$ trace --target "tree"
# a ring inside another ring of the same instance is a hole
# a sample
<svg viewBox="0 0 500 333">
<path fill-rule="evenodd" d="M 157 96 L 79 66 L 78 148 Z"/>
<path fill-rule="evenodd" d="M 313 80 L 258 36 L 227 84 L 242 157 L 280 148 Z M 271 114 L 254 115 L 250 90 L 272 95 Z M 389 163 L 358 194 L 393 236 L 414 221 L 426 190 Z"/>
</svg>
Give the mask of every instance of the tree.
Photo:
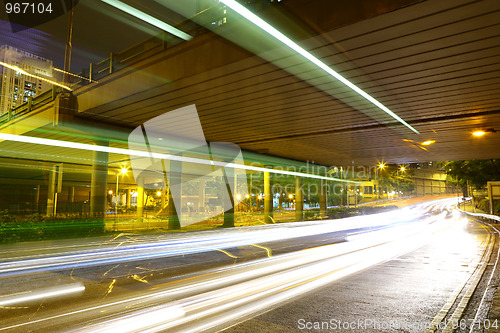
<svg viewBox="0 0 500 333">
<path fill-rule="evenodd" d="M 379 187 L 387 189 L 389 191 L 400 191 L 404 193 L 408 193 L 412 192 L 415 188 L 415 182 L 412 178 L 413 174 L 413 170 L 407 167 L 405 171 L 400 171 L 399 169 L 393 170 L 395 169 L 380 172 L 378 181 Z"/>
<path fill-rule="evenodd" d="M 445 168 L 449 182 L 462 188 L 466 188 L 468 183 L 477 189 L 484 188 L 488 181 L 500 180 L 500 160 L 495 160 L 491 159 L 489 160 L 476 160 L 454 161 L 446 162 L 443 167 Z"/>
</svg>

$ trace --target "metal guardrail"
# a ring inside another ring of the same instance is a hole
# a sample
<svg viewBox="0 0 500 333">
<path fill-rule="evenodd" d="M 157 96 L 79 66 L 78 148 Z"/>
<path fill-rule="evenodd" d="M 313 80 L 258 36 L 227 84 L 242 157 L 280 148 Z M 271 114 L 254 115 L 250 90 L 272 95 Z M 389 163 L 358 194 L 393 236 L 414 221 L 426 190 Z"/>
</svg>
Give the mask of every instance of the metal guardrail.
<svg viewBox="0 0 500 333">
<path fill-rule="evenodd" d="M 54 86 L 52 88 L 35 97 L 36 98 L 29 97 L 27 102 L 24 103 L 15 108 L 10 110 L 6 113 L 0 116 L 0 124 L 7 122 L 14 119 L 18 117 L 29 113 L 33 109 L 44 105 L 54 101 L 57 95 L 61 90 L 61 89 Z"/>
<path fill-rule="evenodd" d="M 90 63 L 89 69 L 85 69 L 76 76 L 76 81 L 70 82 L 72 90 L 96 81 L 105 77 L 136 62 L 146 59 L 170 47 L 182 43 L 182 39 L 166 32 L 162 32 L 124 50 L 117 53 L 111 53 L 109 58 L 103 60 L 97 63 Z M 0 124 L 10 121 L 22 115 L 29 113 L 33 108 L 52 102 L 63 89 L 54 87 L 34 98 L 30 97 L 28 101 L 0 116 Z M 212 7 L 174 26 L 194 37 L 208 31 L 207 29 L 193 21 L 193 19 L 200 20 L 200 18 L 208 22 L 216 16 L 218 8 Z"/>
<path fill-rule="evenodd" d="M 475 217 L 479 217 L 490 220 L 493 220 L 497 222 L 500 222 L 500 216 L 485 214 L 479 213 L 475 213 L 469 212 L 459 209 L 457 209 L 461 212 Z"/>
<path fill-rule="evenodd" d="M 95 82 L 119 70 L 127 67 L 134 63 L 148 58 L 160 52 L 165 50 L 169 47 L 179 44 L 185 40 L 163 31 L 159 34 L 151 37 L 118 53 L 110 53 L 109 57 L 97 63 L 90 63 L 90 66 L 77 75 L 81 78 L 72 84 L 72 89 Z M 175 26 L 176 28 L 185 32 L 194 37 L 207 31 L 207 29 L 192 21 L 197 15 L 203 15 L 206 20 L 211 13 L 209 9 L 196 15 L 190 19 L 186 20 Z"/>
<path fill-rule="evenodd" d="M 500 216 L 493 215 L 481 213 L 476 213 L 470 212 L 463 210 L 458 207 L 457 206 L 458 211 L 467 215 L 473 216 L 476 217 L 481 217 L 479 218 L 495 221 L 495 223 L 496 223 L 500 222 Z"/>
</svg>

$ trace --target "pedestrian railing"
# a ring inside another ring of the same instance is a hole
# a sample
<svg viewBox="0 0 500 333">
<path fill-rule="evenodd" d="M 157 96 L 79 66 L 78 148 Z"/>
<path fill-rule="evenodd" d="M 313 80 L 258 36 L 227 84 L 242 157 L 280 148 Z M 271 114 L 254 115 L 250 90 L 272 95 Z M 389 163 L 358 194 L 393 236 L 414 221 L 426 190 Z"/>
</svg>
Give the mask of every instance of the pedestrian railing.
<svg viewBox="0 0 500 333">
<path fill-rule="evenodd" d="M 128 67 L 137 62 L 148 58 L 171 47 L 181 43 L 182 39 L 166 32 L 162 32 L 124 50 L 116 53 L 112 52 L 108 58 L 96 63 L 90 63 L 90 66 L 78 74 L 72 77 L 73 82 L 70 82 L 70 86 L 73 90 L 88 84 L 97 82 L 101 79 L 121 69 Z M 30 113 L 33 109 L 53 101 L 63 89 L 53 86 L 53 88 L 45 92 L 34 98 L 29 97 L 28 101 L 8 111 L 7 113 L 0 115 L 0 124 L 5 123 L 23 115 Z M 202 20 L 207 22 L 214 18 L 217 13 L 218 8 L 212 7 L 176 25 L 176 28 L 194 37 L 195 37 L 209 30 L 194 22 Z"/>
<path fill-rule="evenodd" d="M 460 212 L 468 215 L 481 218 L 481 219 L 490 221 L 494 223 L 496 223 L 500 222 L 500 216 L 493 215 L 481 213 L 476 213 L 468 212 L 459 208 L 457 208 Z"/>
<path fill-rule="evenodd" d="M 0 116 L 0 124 L 7 122 L 26 114 L 30 113 L 34 109 L 54 101 L 57 95 L 61 90 L 59 87 L 53 86 L 52 88 L 35 97 L 36 98 L 29 97 L 27 102 L 24 103 L 15 108 L 8 111 Z"/>
</svg>

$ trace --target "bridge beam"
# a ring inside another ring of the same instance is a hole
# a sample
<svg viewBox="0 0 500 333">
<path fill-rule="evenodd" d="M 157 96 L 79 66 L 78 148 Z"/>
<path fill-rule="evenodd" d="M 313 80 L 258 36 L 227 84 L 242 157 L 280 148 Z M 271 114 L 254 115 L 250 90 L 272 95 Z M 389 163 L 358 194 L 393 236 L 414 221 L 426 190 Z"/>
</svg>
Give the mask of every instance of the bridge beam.
<svg viewBox="0 0 500 333">
<path fill-rule="evenodd" d="M 107 187 L 108 165 L 108 152 L 94 151 L 93 154 L 93 161 L 91 179 L 90 208 L 91 216 L 104 218 L 106 210 L 107 200 Z M 109 142 L 106 140 L 95 140 L 94 143 L 101 146 L 109 146 Z"/>
</svg>

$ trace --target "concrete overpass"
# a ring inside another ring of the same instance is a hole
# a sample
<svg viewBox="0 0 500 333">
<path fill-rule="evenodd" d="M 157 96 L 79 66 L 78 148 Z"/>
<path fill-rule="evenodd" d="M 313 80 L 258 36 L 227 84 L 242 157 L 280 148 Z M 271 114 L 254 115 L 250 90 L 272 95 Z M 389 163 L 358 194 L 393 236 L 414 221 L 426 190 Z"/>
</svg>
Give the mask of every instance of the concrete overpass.
<svg viewBox="0 0 500 333">
<path fill-rule="evenodd" d="M 500 129 L 500 110 L 498 70 L 500 66 L 499 3 L 493 0 L 475 1 L 392 1 L 367 9 L 361 0 L 350 8 L 329 7 L 329 11 L 343 13 L 341 21 L 317 20 L 325 6 L 318 1 L 308 2 L 288 0 L 279 8 L 289 16 L 301 18 L 300 30 L 294 20 L 276 20 L 283 30 L 298 38 L 302 46 L 395 112 L 421 134 L 416 134 L 355 96 L 340 84 L 278 44 L 254 33 L 245 36 L 247 25 L 227 24 L 212 32 L 194 25 L 189 27 L 195 36 L 191 41 L 178 43 L 166 38 L 153 38 L 120 54 L 115 54 L 91 69 L 92 79 L 100 72 L 97 82 L 75 86 L 71 97 L 64 99 L 47 94 L 39 105 L 21 106 L 0 127 L 1 132 L 59 139 L 88 143 L 104 138 L 111 147 L 121 147 L 130 130 L 157 116 L 186 105 L 195 104 L 207 141 L 235 143 L 246 150 L 299 161 L 312 161 L 325 165 L 366 165 L 383 161 L 387 163 L 406 163 L 435 160 L 499 158 L 500 135 L 493 132 L 478 140 L 470 134 L 477 129 Z M 1 142 L 5 157 L 39 158 L 40 149 L 13 142 Z M 61 161 L 78 159 L 93 164 L 97 156 L 53 148 L 45 154 L 61 157 Z M 110 155 L 109 166 L 117 166 L 124 161 Z M 227 39 L 242 40 L 241 46 Z M 261 15 L 272 18 L 274 11 Z M 262 44 L 257 53 L 254 44 Z M 435 141 L 427 146 L 422 142 Z"/>
</svg>

